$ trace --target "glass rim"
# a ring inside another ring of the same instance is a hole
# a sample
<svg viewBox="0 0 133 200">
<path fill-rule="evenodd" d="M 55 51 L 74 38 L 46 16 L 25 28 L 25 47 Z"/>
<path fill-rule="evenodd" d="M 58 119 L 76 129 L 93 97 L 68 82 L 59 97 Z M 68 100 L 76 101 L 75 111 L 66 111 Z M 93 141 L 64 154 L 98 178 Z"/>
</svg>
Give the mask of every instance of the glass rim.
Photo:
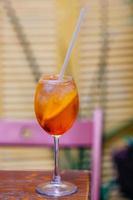
<svg viewBox="0 0 133 200">
<path fill-rule="evenodd" d="M 53 84 L 56 83 L 54 84 L 62 83 L 66 83 L 72 81 L 73 81 L 73 79 L 71 75 L 64 75 L 62 80 L 59 81 L 58 79 L 49 79 L 48 78 L 52 77 L 50 78 L 55 77 L 56 78 L 57 77 L 58 78 L 59 76 L 59 74 L 42 74 L 41 79 L 40 77 L 39 82 L 50 83 L 50 84 L 53 83 Z"/>
</svg>

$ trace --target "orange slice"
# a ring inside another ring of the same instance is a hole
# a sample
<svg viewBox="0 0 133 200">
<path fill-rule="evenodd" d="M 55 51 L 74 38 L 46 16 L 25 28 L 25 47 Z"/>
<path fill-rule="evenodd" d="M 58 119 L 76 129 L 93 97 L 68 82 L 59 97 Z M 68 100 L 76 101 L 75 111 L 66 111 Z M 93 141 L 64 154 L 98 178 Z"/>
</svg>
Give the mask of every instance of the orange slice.
<svg viewBox="0 0 133 200">
<path fill-rule="evenodd" d="M 43 120 L 48 120 L 56 116 L 62 111 L 73 101 L 77 94 L 76 91 L 71 91 L 73 92 L 68 93 L 64 96 L 61 98 L 60 98 L 57 96 L 52 96 L 49 100 L 45 105 L 43 115 L 44 115 Z"/>
</svg>

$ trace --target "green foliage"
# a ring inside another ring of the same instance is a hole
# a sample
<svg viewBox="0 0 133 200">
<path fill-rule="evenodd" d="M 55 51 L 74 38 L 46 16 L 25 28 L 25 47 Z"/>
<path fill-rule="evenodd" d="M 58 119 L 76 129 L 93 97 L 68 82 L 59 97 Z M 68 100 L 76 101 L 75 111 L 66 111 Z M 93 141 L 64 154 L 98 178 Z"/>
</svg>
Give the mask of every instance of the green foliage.
<svg viewBox="0 0 133 200">
<path fill-rule="evenodd" d="M 60 158 L 61 162 L 61 168 L 66 169 L 77 169 L 88 170 L 90 166 L 90 151 L 88 149 L 84 148 L 74 149 L 76 148 L 72 149 L 66 148 L 62 150 L 61 151 L 61 160 Z"/>
</svg>

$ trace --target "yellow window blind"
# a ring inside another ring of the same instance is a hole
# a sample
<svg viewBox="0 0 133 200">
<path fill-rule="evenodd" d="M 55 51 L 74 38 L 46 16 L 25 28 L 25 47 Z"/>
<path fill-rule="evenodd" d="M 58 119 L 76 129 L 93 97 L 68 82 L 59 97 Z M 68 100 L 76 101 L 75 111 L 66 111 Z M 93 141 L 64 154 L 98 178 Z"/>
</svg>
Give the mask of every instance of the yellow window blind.
<svg viewBox="0 0 133 200">
<path fill-rule="evenodd" d="M 2 12 L 1 37 L 2 44 L 1 49 L 2 53 L 1 70 L 3 82 L 2 87 L 2 96 L 3 108 L 2 117 L 27 118 L 33 118 L 33 99 L 36 80 L 41 73 L 48 73 L 55 72 L 56 60 L 56 44 L 55 9 L 54 1 L 50 0 L 42 2 L 41 0 L 37 1 L 34 0 L 30 1 L 23 0 L 25 1 L 12 0 L 14 1 L 4 1 L 0 4 Z"/>
</svg>

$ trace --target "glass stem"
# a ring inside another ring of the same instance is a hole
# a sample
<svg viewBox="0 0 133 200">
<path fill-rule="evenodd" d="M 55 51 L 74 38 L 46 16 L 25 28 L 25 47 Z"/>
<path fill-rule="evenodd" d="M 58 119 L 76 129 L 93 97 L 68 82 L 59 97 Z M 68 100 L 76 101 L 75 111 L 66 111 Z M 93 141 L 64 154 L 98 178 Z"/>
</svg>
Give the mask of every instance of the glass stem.
<svg viewBox="0 0 133 200">
<path fill-rule="evenodd" d="M 51 182 L 59 184 L 61 181 L 61 179 L 59 171 L 59 137 L 58 136 L 54 136 L 54 168 L 53 181 Z"/>
</svg>

